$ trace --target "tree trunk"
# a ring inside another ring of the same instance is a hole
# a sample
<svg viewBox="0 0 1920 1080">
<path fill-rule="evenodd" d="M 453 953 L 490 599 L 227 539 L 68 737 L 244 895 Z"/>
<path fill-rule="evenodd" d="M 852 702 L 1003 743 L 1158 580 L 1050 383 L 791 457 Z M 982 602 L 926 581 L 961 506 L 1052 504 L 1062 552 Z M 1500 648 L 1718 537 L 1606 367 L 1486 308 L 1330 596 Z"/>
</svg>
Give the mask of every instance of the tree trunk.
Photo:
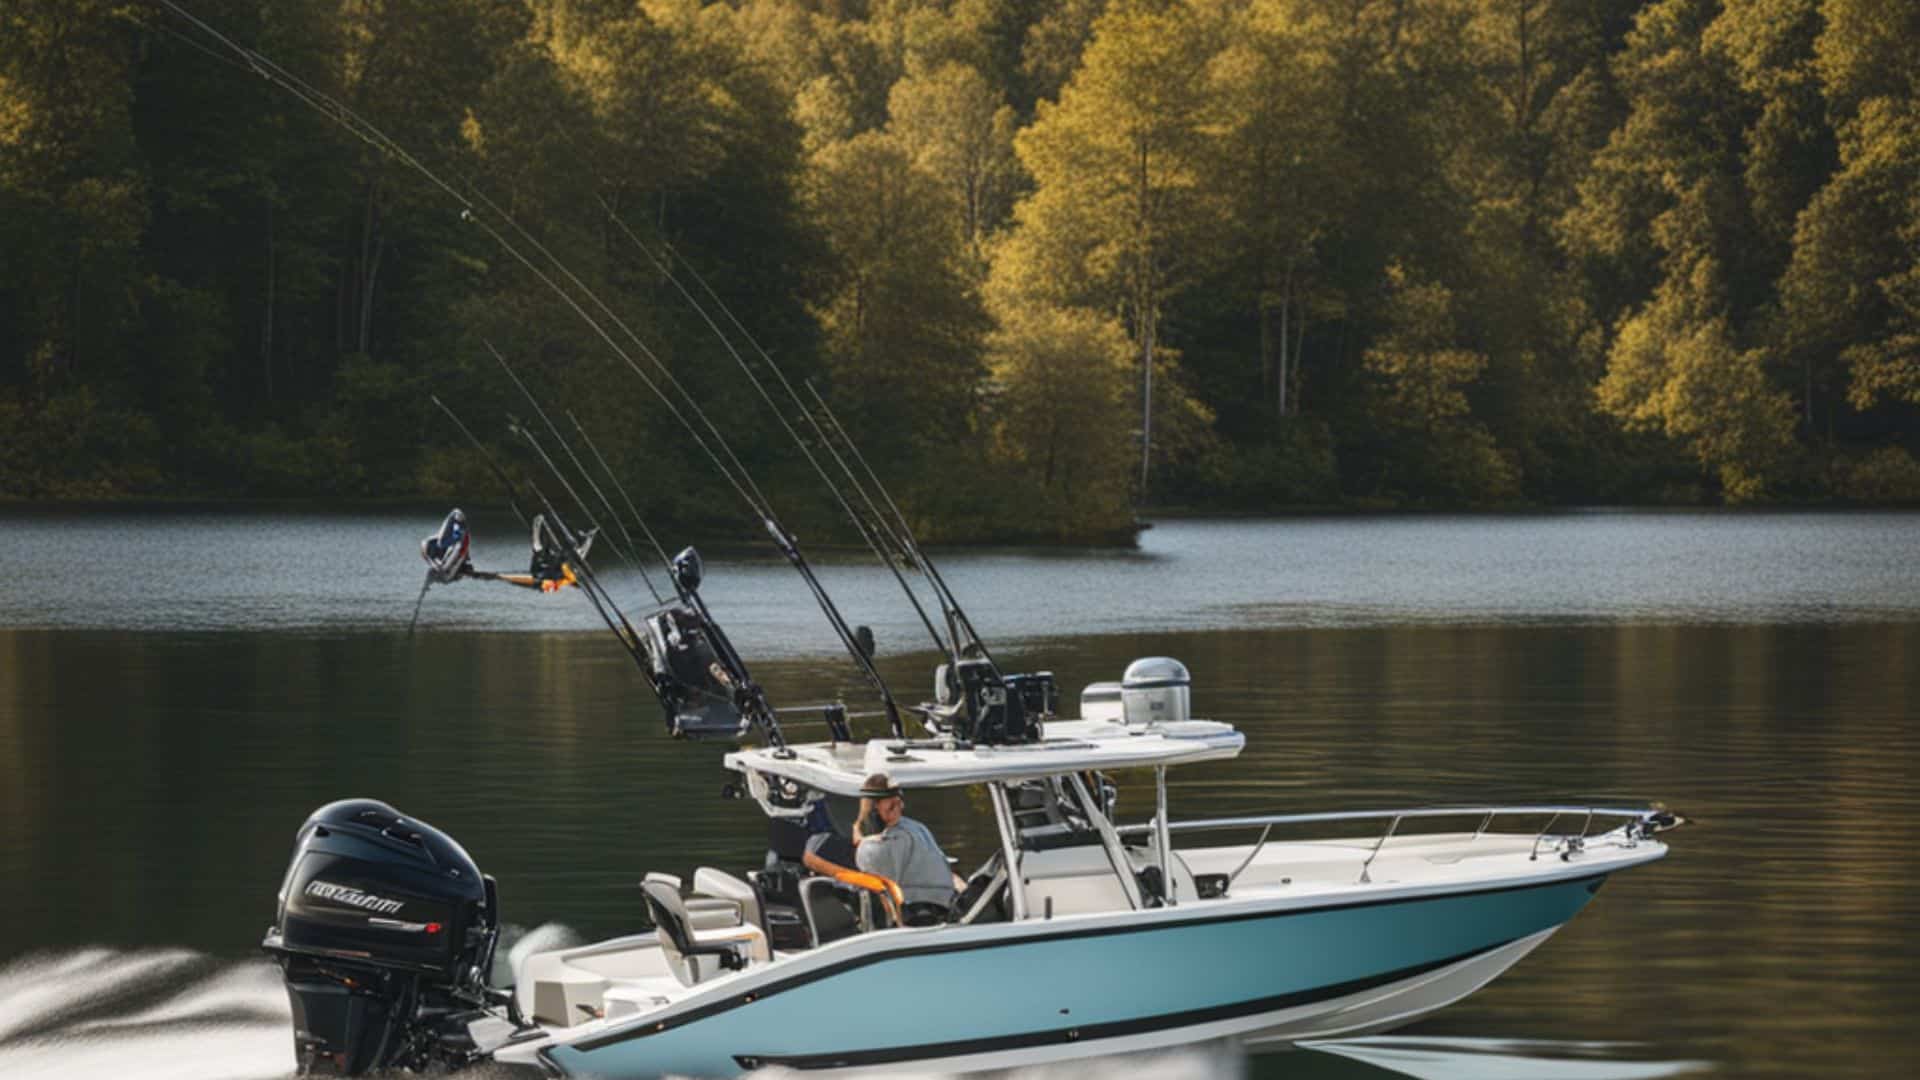
<svg viewBox="0 0 1920 1080">
<path fill-rule="evenodd" d="M 276 293 L 277 267 L 274 226 L 274 208 L 273 201 L 270 196 L 267 202 L 266 231 L 267 248 L 266 293 L 263 314 L 261 346 L 261 360 L 267 401 L 271 403 L 275 396 L 272 359 Z"/>
<path fill-rule="evenodd" d="M 1283 288 L 1280 313 L 1280 347 L 1277 359 L 1278 366 L 1276 380 L 1276 418 L 1286 418 L 1288 411 L 1288 337 L 1291 302 L 1291 284 L 1290 279 Z"/>
<path fill-rule="evenodd" d="M 1809 436 L 1816 433 L 1816 421 L 1813 394 L 1813 363 L 1810 355 L 1805 362 L 1804 369 L 1805 405 L 1804 412 Z"/>
<path fill-rule="evenodd" d="M 1295 329 L 1295 342 L 1292 353 L 1293 362 L 1290 374 L 1293 382 L 1289 397 L 1289 404 L 1294 415 L 1298 414 L 1300 410 L 1301 391 L 1303 383 L 1301 375 L 1304 337 L 1308 319 L 1303 304 Z"/>
<path fill-rule="evenodd" d="M 1143 413 L 1141 470 L 1139 503 L 1145 505 L 1148 497 L 1151 457 L 1153 393 L 1153 329 L 1150 316 L 1143 312 L 1142 353 L 1143 377 Z"/>
<path fill-rule="evenodd" d="M 1136 221 L 1137 238 L 1135 300 L 1142 357 L 1142 429 L 1139 504 L 1144 506 L 1148 500 L 1151 459 L 1153 388 L 1153 358 L 1154 348 L 1152 258 L 1148 201 L 1150 197 L 1148 149 L 1143 140 L 1138 146 Z"/>
<path fill-rule="evenodd" d="M 1276 367 L 1274 361 L 1271 322 L 1265 296 L 1263 274 L 1262 285 L 1256 304 L 1256 316 L 1258 328 L 1259 352 L 1259 366 L 1262 383 L 1262 401 L 1273 398 Z"/>
<path fill-rule="evenodd" d="M 379 255 L 378 246 L 375 241 L 377 184 L 369 180 L 360 241 L 359 280 L 355 341 L 357 351 L 363 354 L 367 352 L 373 290 Z"/>
<path fill-rule="evenodd" d="M 367 270 L 361 309 L 357 351 L 363 355 L 370 355 L 370 334 L 372 309 L 378 272 L 385 246 L 385 239 L 382 237 L 376 240 L 370 264 Z"/>
</svg>

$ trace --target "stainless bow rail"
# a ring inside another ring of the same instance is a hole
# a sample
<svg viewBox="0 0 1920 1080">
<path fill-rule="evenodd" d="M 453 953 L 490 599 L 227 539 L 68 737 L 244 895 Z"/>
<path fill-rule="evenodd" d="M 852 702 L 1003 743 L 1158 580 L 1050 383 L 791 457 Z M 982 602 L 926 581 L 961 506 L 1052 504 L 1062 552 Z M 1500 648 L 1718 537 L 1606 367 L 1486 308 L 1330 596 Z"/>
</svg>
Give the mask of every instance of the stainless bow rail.
<svg viewBox="0 0 1920 1080">
<path fill-rule="evenodd" d="M 1167 833 L 1194 832 L 1260 828 L 1262 834 L 1245 860 L 1228 876 L 1228 887 L 1252 863 L 1267 842 L 1275 826 L 1351 821 L 1388 821 L 1387 827 L 1375 842 L 1361 866 L 1359 882 L 1368 883 L 1370 865 L 1405 820 L 1479 816 L 1481 820 L 1472 838 L 1477 841 L 1498 817 L 1547 816 L 1547 824 L 1535 835 L 1530 859 L 1537 859 L 1541 844 L 1562 817 L 1579 815 L 1583 820 L 1579 834 L 1567 837 L 1574 851 L 1583 846 L 1594 818 L 1627 819 L 1626 844 L 1631 847 L 1654 830 L 1650 824 L 1663 810 L 1659 807 L 1609 807 L 1578 805 L 1519 805 L 1511 806 L 1471 806 L 1328 812 L 1173 821 L 1164 826 Z M 1161 827 L 1155 822 L 1118 827 L 1117 832 L 1124 836 L 1155 832 Z"/>
</svg>

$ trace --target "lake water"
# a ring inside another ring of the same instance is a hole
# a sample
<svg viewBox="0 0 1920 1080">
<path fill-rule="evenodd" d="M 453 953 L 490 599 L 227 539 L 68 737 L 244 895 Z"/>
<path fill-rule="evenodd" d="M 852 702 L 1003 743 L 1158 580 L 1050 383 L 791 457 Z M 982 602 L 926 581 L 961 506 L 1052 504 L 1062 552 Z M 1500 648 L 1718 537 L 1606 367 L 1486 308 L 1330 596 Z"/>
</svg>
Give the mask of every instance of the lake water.
<svg viewBox="0 0 1920 1080">
<path fill-rule="evenodd" d="M 1914 1008 L 1920 1000 L 1920 876 L 1906 841 L 1920 821 L 1920 515 L 1616 514 L 1161 522 L 1134 552 L 959 552 L 940 565 L 1010 666 L 1053 669 L 1069 695 L 1142 655 L 1177 655 L 1195 672 L 1195 711 L 1239 724 L 1251 739 L 1245 756 L 1175 773 L 1177 816 L 1457 802 L 1660 798 L 1692 818 L 1663 862 L 1623 875 L 1558 936 L 1482 993 L 1394 1036 L 1245 1059 L 1231 1048 L 1201 1048 L 1155 1061 L 1164 1075 L 1546 1077 L 1898 1075 L 1915 1065 Z M 0 513 L 0 1076 L 276 1076 L 292 1066 L 284 995 L 255 951 L 296 826 L 315 805 L 344 795 L 376 795 L 453 833 L 500 882 L 507 918 L 542 940 L 630 932 L 641 918 L 634 883 L 644 870 L 757 863 L 764 829 L 751 805 L 719 800 L 718 748 L 671 744 L 633 667 L 577 595 L 544 596 L 470 581 L 429 594 L 416 636 L 405 633 L 420 578 L 415 545 L 437 521 L 401 515 L 10 511 Z M 709 559 L 707 597 L 780 703 L 867 699 L 790 570 L 764 559 Z M 854 620 L 875 625 L 885 673 L 907 699 L 922 694 L 933 657 L 883 572 L 837 555 L 823 574 Z M 917 799 L 915 808 L 966 861 L 988 852 L 991 824 L 961 793 Z M 517 528 L 480 517 L 475 562 L 514 569 L 525 558 Z M 1107 1078 L 1138 1070 L 1131 1060 L 1040 1071 L 1044 1077 Z M 1147 817 L 1151 792 L 1126 790 L 1122 817 Z"/>
</svg>

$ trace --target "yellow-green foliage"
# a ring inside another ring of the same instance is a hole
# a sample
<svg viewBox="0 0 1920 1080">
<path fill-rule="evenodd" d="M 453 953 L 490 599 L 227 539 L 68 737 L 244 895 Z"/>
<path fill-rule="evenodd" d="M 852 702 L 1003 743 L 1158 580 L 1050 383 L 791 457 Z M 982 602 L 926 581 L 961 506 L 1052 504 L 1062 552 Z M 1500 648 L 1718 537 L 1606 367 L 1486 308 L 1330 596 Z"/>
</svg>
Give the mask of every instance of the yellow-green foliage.
<svg viewBox="0 0 1920 1080">
<path fill-rule="evenodd" d="M 1057 533 L 1070 536 L 1081 523 L 1109 528 L 1124 522 L 1132 457 L 1132 350 L 1123 328 L 1113 318 L 1082 308 L 1020 303 L 1000 311 L 996 330 L 987 338 L 991 396 L 986 410 L 995 458 L 1039 498 L 1027 505 L 1042 507 Z"/>
<path fill-rule="evenodd" d="M 1920 464 L 1905 450 L 1895 445 L 1879 448 L 1845 468 L 1843 473 L 1842 492 L 1847 498 L 1861 502 L 1890 504 L 1920 502 Z"/>
<path fill-rule="evenodd" d="M 1681 490 L 1732 499 L 1894 498 L 1920 430 L 1920 9 L 1914 0 L 1023 0 L 370 0 L 352 3 L 213 3 L 200 14 L 365 116 L 470 195 L 496 200 L 575 272 L 703 403 L 770 489 L 813 479 L 764 404 L 639 240 L 697 270 L 789 372 L 816 383 L 931 532 L 950 537 L 1123 532 L 1135 499 L 1256 509 L 1286 502 L 1638 501 Z M 640 497 L 650 511 L 728 516 L 703 495 L 712 466 L 592 329 L 433 186 L 300 104 L 181 41 L 190 29 L 156 7 L 115 0 L 0 0 L 0 395 L 11 431 L 46 445 L 0 449 L 0 490 L 415 491 L 452 483 L 428 386 L 462 397 L 488 438 L 506 401 L 481 342 L 498 344 L 556 405 L 580 412 L 621 472 L 672 477 Z M 152 435 L 117 441 L 105 417 Z M 1140 452 L 1150 382 L 1151 453 Z"/>
</svg>

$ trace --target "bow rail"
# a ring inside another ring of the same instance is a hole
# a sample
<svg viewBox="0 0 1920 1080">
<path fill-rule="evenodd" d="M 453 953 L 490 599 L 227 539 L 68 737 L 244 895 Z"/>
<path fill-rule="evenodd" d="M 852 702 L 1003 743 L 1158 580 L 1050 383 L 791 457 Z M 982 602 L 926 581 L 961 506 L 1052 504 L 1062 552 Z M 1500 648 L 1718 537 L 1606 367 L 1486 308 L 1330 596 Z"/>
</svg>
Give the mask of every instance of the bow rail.
<svg viewBox="0 0 1920 1080">
<path fill-rule="evenodd" d="M 1681 819 L 1660 806 L 1630 807 L 1562 804 L 1529 805 L 1428 807 L 1386 810 L 1338 811 L 1170 821 L 1165 826 L 1167 834 L 1261 828 L 1260 837 L 1240 866 L 1228 876 L 1228 886 L 1259 856 L 1275 826 L 1351 821 L 1388 821 L 1387 827 L 1373 845 L 1361 867 L 1359 882 L 1368 882 L 1370 865 L 1406 819 L 1419 819 L 1481 817 L 1472 839 L 1478 840 L 1498 817 L 1548 817 L 1548 821 L 1535 836 L 1530 859 L 1538 859 L 1540 848 L 1562 817 L 1581 816 L 1580 833 L 1558 837 L 1563 858 L 1584 847 L 1594 818 L 1626 819 L 1624 844 L 1632 847 L 1641 839 L 1680 823 Z M 1148 834 L 1160 828 L 1157 821 L 1117 827 L 1120 836 Z"/>
</svg>

